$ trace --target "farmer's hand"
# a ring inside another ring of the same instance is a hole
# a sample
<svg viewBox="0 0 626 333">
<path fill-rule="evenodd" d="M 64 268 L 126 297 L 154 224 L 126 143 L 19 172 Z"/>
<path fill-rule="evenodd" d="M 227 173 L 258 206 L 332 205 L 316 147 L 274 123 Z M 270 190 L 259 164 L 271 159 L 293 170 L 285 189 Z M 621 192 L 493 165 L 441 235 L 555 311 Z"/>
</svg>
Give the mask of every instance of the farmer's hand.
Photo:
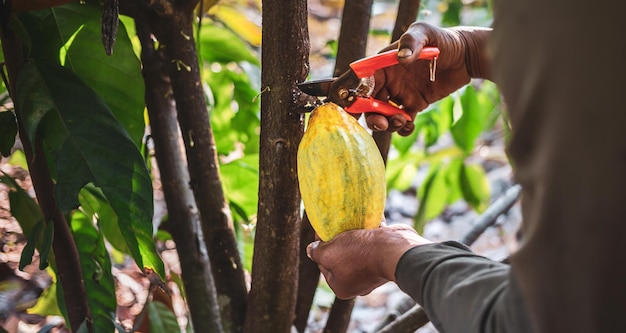
<svg viewBox="0 0 626 333">
<path fill-rule="evenodd" d="M 389 227 L 385 226 L 375 229 L 353 230 L 344 232 L 327 242 L 316 241 L 307 246 L 307 256 L 317 263 L 327 282 L 338 298 L 347 299 L 360 295 L 365 295 L 377 287 L 389 281 L 395 281 L 395 269 L 400 258 L 408 249 L 432 242 L 418 235 L 413 228 L 405 225 L 393 225 Z"/>
<path fill-rule="evenodd" d="M 471 78 L 481 78 L 490 79 L 489 66 L 485 50 L 486 41 L 491 29 L 469 27 L 441 28 L 425 23 L 413 23 L 398 41 L 384 49 L 389 50 L 398 48 L 398 55 L 400 66 L 391 66 L 375 72 L 375 85 L 373 97 L 385 101 L 390 101 L 400 106 L 414 119 L 417 113 L 425 108 L 430 104 L 452 93 L 469 82 Z M 414 124 L 408 121 L 400 114 L 390 118 L 377 114 L 366 114 L 367 124 L 374 131 L 397 131 L 402 135 L 408 135 L 413 132 Z M 441 51 L 436 63 L 434 82 L 430 80 L 430 61 L 416 59 L 424 46 L 437 46 Z"/>
</svg>

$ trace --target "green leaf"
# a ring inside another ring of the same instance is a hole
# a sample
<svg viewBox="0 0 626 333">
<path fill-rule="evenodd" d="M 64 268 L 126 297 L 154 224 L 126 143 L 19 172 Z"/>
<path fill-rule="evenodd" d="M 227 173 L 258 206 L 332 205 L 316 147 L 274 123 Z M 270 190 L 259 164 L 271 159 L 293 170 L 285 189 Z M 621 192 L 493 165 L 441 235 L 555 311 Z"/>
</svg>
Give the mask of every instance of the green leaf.
<svg viewBox="0 0 626 333">
<path fill-rule="evenodd" d="M 410 150 L 410 148 L 414 146 L 417 140 L 419 132 L 418 130 L 414 130 L 412 134 L 408 136 L 392 135 L 392 139 L 391 142 L 393 146 L 398 152 L 401 155 L 407 154 Z"/>
<path fill-rule="evenodd" d="M 449 194 L 448 192 L 446 179 L 447 177 L 446 173 L 441 171 L 443 170 L 442 163 L 435 163 L 430 168 L 429 173 L 423 183 L 418 190 L 418 199 L 420 204 L 416 215 L 414 227 L 418 232 L 422 232 L 426 222 L 440 215 L 446 206 Z"/>
<path fill-rule="evenodd" d="M 71 72 L 61 67 L 38 65 L 29 61 L 23 68 L 18 78 L 18 89 L 17 104 L 25 116 L 24 125 L 32 141 L 39 131 L 54 161 L 56 176 L 55 196 L 60 209 L 66 213 L 78 206 L 78 194 L 81 188 L 90 182 L 101 189 L 118 217 L 120 228 L 132 255 L 139 266 L 154 270 L 163 278 L 164 266 L 156 251 L 152 238 L 153 193 L 151 179 L 139 150 L 99 97 Z"/>
<path fill-rule="evenodd" d="M 259 101 L 255 100 L 258 90 L 253 89 L 252 85 L 245 73 L 239 73 L 223 67 L 220 71 L 208 71 L 206 79 L 211 89 L 214 102 L 211 114 L 211 124 L 219 154 L 227 155 L 235 149 L 237 144 L 244 144 L 246 153 L 258 153 L 258 129 L 260 124 L 259 111 L 260 106 Z"/>
<path fill-rule="evenodd" d="M 88 304 L 91 311 L 94 330 L 96 332 L 113 332 L 115 329 L 112 320 L 114 318 L 117 304 L 116 299 L 114 278 L 111 272 L 111 262 L 102 235 L 94 226 L 89 218 L 82 212 L 77 210 L 73 212 L 70 223 L 73 235 L 79 254 L 81 267 L 83 274 Z"/>
<path fill-rule="evenodd" d="M 244 157 L 222 165 L 220 167 L 220 173 L 225 192 L 226 198 L 231 202 L 233 202 L 244 211 L 247 216 L 256 215 L 258 202 L 258 186 L 259 182 L 258 169 L 258 160 L 259 156 L 256 154 L 249 154 Z"/>
<path fill-rule="evenodd" d="M 61 310 L 59 308 L 57 300 L 57 282 L 56 275 L 52 269 L 48 267 L 47 271 L 52 277 L 52 282 L 48 288 L 44 290 L 38 299 L 36 304 L 32 308 L 27 309 L 27 313 L 32 314 L 37 314 L 43 316 L 62 316 Z"/>
<path fill-rule="evenodd" d="M 488 206 L 490 198 L 490 185 L 484 169 L 479 164 L 463 164 L 460 170 L 460 180 L 461 188 L 465 201 L 478 212 L 483 212 Z"/>
<path fill-rule="evenodd" d="M 423 158 L 423 154 L 416 152 L 412 152 L 399 156 L 396 158 L 388 160 L 386 169 L 387 189 L 395 189 L 399 191 L 406 191 L 412 184 L 416 174 L 418 166 Z"/>
<path fill-rule="evenodd" d="M 150 320 L 150 333 L 169 333 L 180 332 L 180 328 L 177 321 L 175 314 L 164 304 L 160 302 L 150 302 L 148 305 L 149 316 Z"/>
<path fill-rule="evenodd" d="M 11 150 L 14 145 L 17 133 L 17 124 L 15 116 L 11 111 L 0 112 L 0 155 L 7 157 L 11 154 Z"/>
<path fill-rule="evenodd" d="M 37 224 L 43 220 L 43 216 L 39 207 L 35 201 L 29 195 L 15 180 L 3 172 L 3 174 L 0 178 L 0 181 L 9 187 L 8 193 L 11 213 L 19 223 L 23 233 L 28 238 Z M 40 232 L 36 230 L 33 232 L 37 233 Z"/>
<path fill-rule="evenodd" d="M 464 161 L 462 156 L 453 159 L 449 163 L 445 165 L 443 171 L 446 175 L 446 180 L 448 188 L 449 194 L 447 201 L 447 204 L 452 204 L 459 200 L 463 199 L 463 193 L 461 188 L 460 177 L 460 170 L 463 165 Z"/>
<path fill-rule="evenodd" d="M 447 97 L 436 103 L 426 110 L 419 113 L 416 118 L 416 131 L 421 131 L 424 135 L 425 144 L 426 148 L 433 146 L 438 140 L 440 136 L 444 134 L 450 129 L 450 125 L 452 120 L 451 115 L 452 100 L 451 97 Z"/>
<path fill-rule="evenodd" d="M 226 28 L 217 25 L 211 22 L 205 21 L 207 23 L 202 26 L 200 34 L 200 40 L 203 60 L 210 63 L 216 62 L 224 64 L 235 62 L 247 61 L 260 67 L 260 61 L 241 38 Z"/>
<path fill-rule="evenodd" d="M 462 115 L 455 124 L 451 127 L 451 133 L 455 143 L 467 153 L 469 153 L 473 150 L 476 140 L 488 124 L 488 118 L 494 107 L 485 100 L 480 100 L 475 89 L 470 84 L 465 90 L 460 99 L 456 103 L 460 103 L 462 110 Z"/>
<path fill-rule="evenodd" d="M 136 146 L 140 146 L 144 131 L 144 85 L 139 62 L 133 51 L 132 46 L 124 27 L 120 24 L 113 56 L 106 56 L 101 42 L 100 33 L 102 8 L 96 1 L 89 1 L 85 4 L 73 3 L 32 12 L 22 13 L 20 18 L 28 31 L 33 43 L 33 57 L 39 62 L 63 63 L 70 68 L 90 86 L 106 103 L 118 119 L 125 127 Z"/>
<path fill-rule="evenodd" d="M 461 13 L 463 6 L 461 0 L 447 0 L 442 3 L 448 6 L 444 10 L 442 17 L 442 26 L 456 26 L 460 25 L 461 19 Z"/>
<path fill-rule="evenodd" d="M 27 238 L 27 242 L 22 251 L 18 268 L 23 271 L 25 267 L 31 264 L 35 249 L 41 235 L 41 231 L 43 228 L 43 220 L 41 220 L 35 224 Z"/>
<path fill-rule="evenodd" d="M 79 193 L 79 201 L 82 208 L 87 216 L 97 219 L 99 228 L 104 235 L 106 240 L 116 249 L 121 252 L 128 254 L 131 254 L 124 237 L 121 232 L 117 216 L 104 195 L 100 189 L 92 185 L 94 184 L 87 184 Z"/>
<path fill-rule="evenodd" d="M 43 270 L 48 267 L 48 259 L 51 252 L 54 234 L 54 221 L 48 221 L 45 223 L 45 227 L 43 235 L 43 239 L 41 244 L 39 248 L 40 250 L 40 257 L 39 270 Z"/>
</svg>

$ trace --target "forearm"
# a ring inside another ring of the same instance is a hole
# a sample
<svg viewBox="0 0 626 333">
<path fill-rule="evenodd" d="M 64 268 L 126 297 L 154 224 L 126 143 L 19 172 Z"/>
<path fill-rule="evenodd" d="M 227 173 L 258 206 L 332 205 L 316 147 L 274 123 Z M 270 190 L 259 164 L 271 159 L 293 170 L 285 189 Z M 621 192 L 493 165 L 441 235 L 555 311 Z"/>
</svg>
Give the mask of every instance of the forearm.
<svg viewBox="0 0 626 333">
<path fill-rule="evenodd" d="M 491 28 L 471 27 L 460 26 L 460 27 L 449 28 L 456 33 L 465 46 L 465 61 L 470 78 L 493 80 L 491 70 L 491 65 L 487 48 L 488 40 L 492 30 Z"/>
<path fill-rule="evenodd" d="M 531 331 L 523 303 L 518 296 L 516 285 L 509 279 L 509 266 L 478 256 L 456 241 L 416 247 L 404 254 L 398 264 L 396 272 L 396 281 L 400 288 L 414 298 L 425 310 L 433 324 L 442 332 L 450 333 L 457 332 L 526 332 Z"/>
</svg>

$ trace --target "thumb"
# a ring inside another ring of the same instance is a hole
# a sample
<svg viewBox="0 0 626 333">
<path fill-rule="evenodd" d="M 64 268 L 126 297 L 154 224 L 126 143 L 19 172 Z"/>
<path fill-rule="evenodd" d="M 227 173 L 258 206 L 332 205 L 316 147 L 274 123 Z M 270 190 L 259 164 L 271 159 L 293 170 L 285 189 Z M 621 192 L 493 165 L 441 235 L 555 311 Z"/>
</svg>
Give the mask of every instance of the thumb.
<svg viewBox="0 0 626 333">
<path fill-rule="evenodd" d="M 316 253 L 316 251 L 320 243 L 319 239 L 318 241 L 311 242 L 307 247 L 306 250 L 307 255 L 312 261 L 317 262 L 315 259 Z"/>
</svg>

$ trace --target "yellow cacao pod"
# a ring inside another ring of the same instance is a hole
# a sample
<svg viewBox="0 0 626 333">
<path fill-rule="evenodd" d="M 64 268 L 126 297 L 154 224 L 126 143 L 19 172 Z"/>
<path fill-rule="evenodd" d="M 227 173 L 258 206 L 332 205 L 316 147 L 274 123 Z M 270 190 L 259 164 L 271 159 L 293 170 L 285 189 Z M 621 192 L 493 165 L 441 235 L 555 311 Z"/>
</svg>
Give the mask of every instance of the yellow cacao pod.
<svg viewBox="0 0 626 333">
<path fill-rule="evenodd" d="M 318 107 L 312 112 L 305 132 L 298 149 L 297 158 L 298 175 L 300 190 L 304 206 L 311 224 L 321 240 L 327 241 L 343 231 L 354 229 L 374 228 L 378 227 L 383 218 L 386 194 L 385 166 L 380 153 L 371 135 L 360 125 L 356 119 L 334 103 L 329 102 Z"/>
</svg>

